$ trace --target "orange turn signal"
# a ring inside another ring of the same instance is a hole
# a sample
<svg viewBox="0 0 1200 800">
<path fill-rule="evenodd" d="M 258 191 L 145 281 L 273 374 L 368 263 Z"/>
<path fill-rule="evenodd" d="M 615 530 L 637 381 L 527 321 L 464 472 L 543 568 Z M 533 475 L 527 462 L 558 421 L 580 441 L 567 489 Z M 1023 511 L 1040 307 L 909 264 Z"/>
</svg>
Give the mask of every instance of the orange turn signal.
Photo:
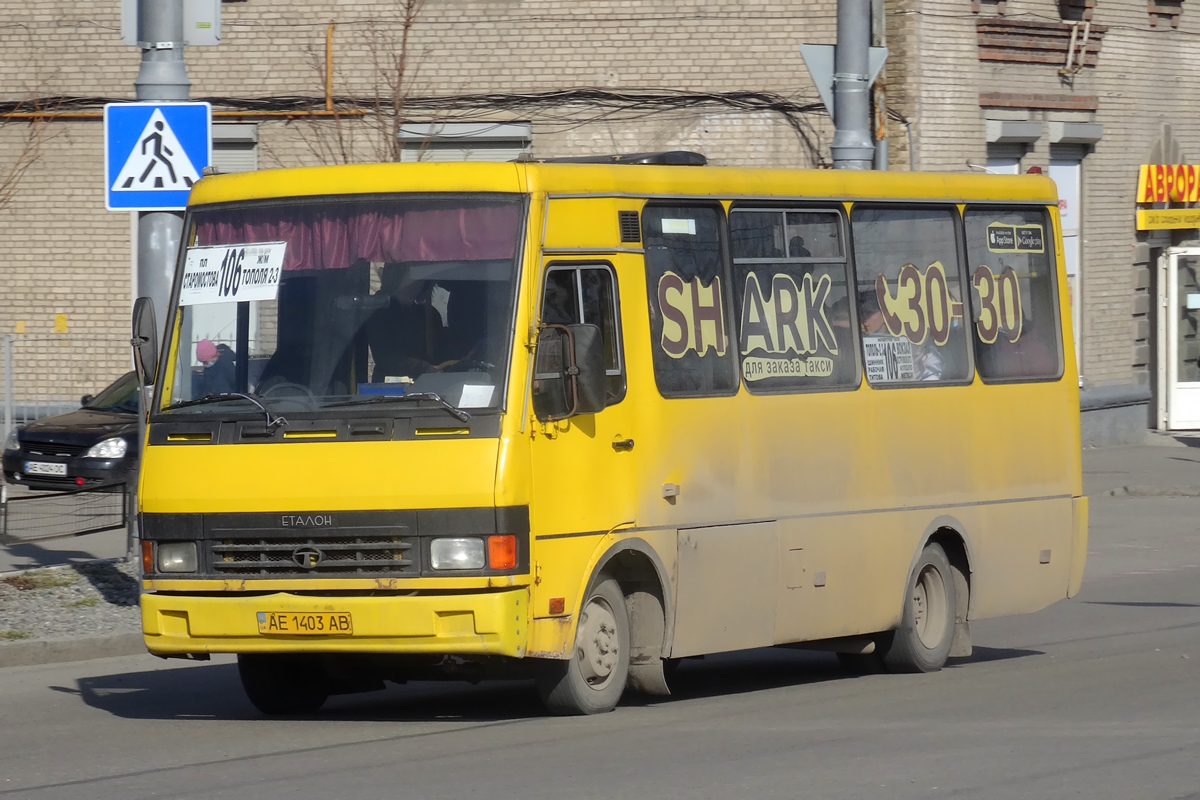
<svg viewBox="0 0 1200 800">
<path fill-rule="evenodd" d="M 549 614 L 553 616 L 557 615 L 561 615 L 565 613 L 565 598 L 550 598 L 549 601 L 548 608 Z"/>
<path fill-rule="evenodd" d="M 505 570 L 514 569 L 517 565 L 517 554 L 516 537 L 512 535 L 495 535 L 488 538 L 489 567 L 494 570 Z"/>
<path fill-rule="evenodd" d="M 153 541 L 141 540 L 141 561 L 143 574 L 149 575 L 154 572 L 153 545 Z"/>
</svg>

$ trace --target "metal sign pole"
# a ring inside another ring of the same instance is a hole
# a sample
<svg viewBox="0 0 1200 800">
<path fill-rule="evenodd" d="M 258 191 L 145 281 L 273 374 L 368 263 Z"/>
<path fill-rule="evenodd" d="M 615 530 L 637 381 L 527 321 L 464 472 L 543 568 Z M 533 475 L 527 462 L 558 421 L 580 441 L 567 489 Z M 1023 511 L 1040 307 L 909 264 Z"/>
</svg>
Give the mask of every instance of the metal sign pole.
<svg viewBox="0 0 1200 800">
<path fill-rule="evenodd" d="M 135 84 L 136 98 L 140 101 L 183 101 L 189 98 L 190 83 L 183 58 L 184 38 L 184 15 L 183 0 L 138 0 L 138 44 L 142 51 L 141 65 Z M 147 211 L 139 213 L 137 251 L 138 255 L 137 296 L 149 296 L 154 302 L 160 324 L 157 341 L 162 341 L 162 326 L 165 322 L 175 262 L 182 233 L 183 215 L 176 211 Z"/>
</svg>

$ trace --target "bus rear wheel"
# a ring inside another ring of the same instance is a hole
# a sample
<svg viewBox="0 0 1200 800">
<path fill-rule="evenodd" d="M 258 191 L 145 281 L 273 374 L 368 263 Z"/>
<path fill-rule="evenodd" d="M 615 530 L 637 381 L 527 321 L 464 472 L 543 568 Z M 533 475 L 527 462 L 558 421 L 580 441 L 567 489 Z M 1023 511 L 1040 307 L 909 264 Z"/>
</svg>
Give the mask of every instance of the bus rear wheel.
<svg viewBox="0 0 1200 800">
<path fill-rule="evenodd" d="M 535 673 L 535 681 L 542 700 L 550 712 L 559 715 L 585 715 L 611 711 L 620 700 L 628 678 L 630 641 L 628 616 L 623 593 L 617 581 L 607 578 L 598 582 L 590 591 L 579 615 L 574 651 L 569 661 L 541 661 Z"/>
<path fill-rule="evenodd" d="M 318 663 L 312 657 L 284 654 L 238 654 L 238 670 L 245 693 L 252 704 L 262 713 L 273 716 L 281 715 L 313 713 L 323 706 L 329 695 L 328 679 Z"/>
<path fill-rule="evenodd" d="M 889 671 L 909 673 L 938 671 L 944 665 L 948 657 L 954 633 L 956 601 L 956 590 L 950 563 L 942 547 L 934 542 L 925 547 L 909 578 L 900 627 L 891 633 L 880 654 Z"/>
</svg>

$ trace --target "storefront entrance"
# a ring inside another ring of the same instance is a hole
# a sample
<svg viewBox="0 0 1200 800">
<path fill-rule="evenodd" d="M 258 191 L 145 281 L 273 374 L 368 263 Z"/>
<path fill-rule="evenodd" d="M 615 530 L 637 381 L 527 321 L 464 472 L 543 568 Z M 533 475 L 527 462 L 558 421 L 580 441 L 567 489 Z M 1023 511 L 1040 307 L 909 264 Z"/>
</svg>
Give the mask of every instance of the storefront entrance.
<svg viewBox="0 0 1200 800">
<path fill-rule="evenodd" d="M 1200 429 L 1200 247 L 1167 248 L 1160 260 L 1159 303 L 1158 330 L 1164 333 L 1159 343 L 1159 386 L 1166 391 L 1159 396 L 1165 398 L 1165 414 L 1159 416 L 1168 430 Z"/>
</svg>

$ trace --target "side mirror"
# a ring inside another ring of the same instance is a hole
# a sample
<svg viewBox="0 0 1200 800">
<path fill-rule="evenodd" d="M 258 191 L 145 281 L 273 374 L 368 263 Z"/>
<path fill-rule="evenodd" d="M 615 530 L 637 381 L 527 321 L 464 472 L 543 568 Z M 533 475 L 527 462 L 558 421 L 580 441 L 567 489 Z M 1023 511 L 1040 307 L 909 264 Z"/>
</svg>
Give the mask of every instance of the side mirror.
<svg viewBox="0 0 1200 800">
<path fill-rule="evenodd" d="M 148 296 L 136 298 L 133 308 L 132 317 L 132 333 L 131 344 L 133 348 L 135 367 L 142 386 L 151 385 L 155 382 L 157 365 L 157 329 L 153 302 Z"/>
<path fill-rule="evenodd" d="M 533 382 L 533 407 L 538 420 L 549 421 L 563 419 L 582 414 L 596 413 L 606 407 L 606 382 L 602 333 L 597 325 L 545 326 L 538 335 Z"/>
<path fill-rule="evenodd" d="M 82 396 L 80 403 L 81 407 L 85 407 L 94 399 L 93 395 L 88 394 Z"/>
</svg>

